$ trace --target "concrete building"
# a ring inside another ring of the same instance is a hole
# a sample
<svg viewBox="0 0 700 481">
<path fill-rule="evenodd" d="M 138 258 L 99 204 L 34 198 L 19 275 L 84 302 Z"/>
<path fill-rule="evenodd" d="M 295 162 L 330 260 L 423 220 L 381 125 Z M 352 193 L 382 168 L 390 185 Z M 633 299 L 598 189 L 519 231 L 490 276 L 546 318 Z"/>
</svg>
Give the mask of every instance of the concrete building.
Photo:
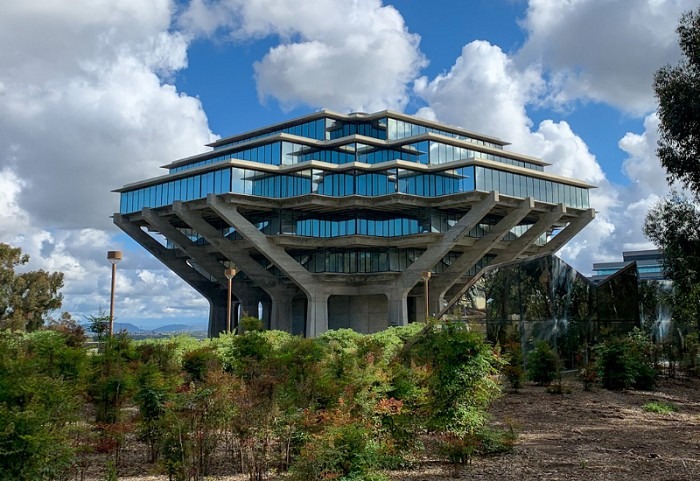
<svg viewBox="0 0 700 481">
<path fill-rule="evenodd" d="M 663 259 L 663 251 L 656 249 L 651 250 L 631 251 L 623 251 L 623 261 L 614 262 L 596 263 L 593 264 L 594 275 L 590 279 L 594 284 L 598 284 L 604 281 L 624 268 L 634 264 L 637 272 L 639 281 L 661 281 L 668 280 L 664 272 Z"/>
<path fill-rule="evenodd" d="M 117 225 L 210 301 L 210 336 L 226 329 L 228 300 L 226 268 L 237 269 L 232 281 L 234 324 L 238 313 L 258 314 L 260 305 L 265 326 L 314 337 L 329 329 L 348 327 L 365 333 L 424 319 L 427 313 L 441 315 L 467 290 L 476 272 L 487 266 L 555 252 L 595 217 L 589 205 L 589 184 L 544 172 L 544 161 L 504 150 L 506 143 L 496 138 L 394 112 L 342 114 L 322 111 L 306 116 L 213 142 L 211 151 L 167 164 L 167 175 L 130 184 L 116 190 L 121 194 L 120 212 L 113 217 Z"/>
</svg>

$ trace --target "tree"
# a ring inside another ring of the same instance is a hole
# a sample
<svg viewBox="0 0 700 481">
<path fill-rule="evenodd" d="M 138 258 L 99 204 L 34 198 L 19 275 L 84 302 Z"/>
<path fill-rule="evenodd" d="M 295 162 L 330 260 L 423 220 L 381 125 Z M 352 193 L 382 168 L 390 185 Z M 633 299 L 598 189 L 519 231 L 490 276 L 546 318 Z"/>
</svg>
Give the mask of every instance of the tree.
<svg viewBox="0 0 700 481">
<path fill-rule="evenodd" d="M 681 17 L 677 30 L 680 45 L 684 58 L 676 67 L 666 66 L 656 72 L 654 80 L 654 89 L 659 102 L 658 114 L 660 121 L 660 137 L 658 144 L 657 154 L 667 172 L 669 182 L 679 181 L 697 196 L 700 195 L 700 94 L 700 20 L 700 9 L 696 12 L 688 12 Z"/>
<path fill-rule="evenodd" d="M 700 330 L 700 233 L 697 228 L 700 223 L 700 207 L 688 197 L 678 193 L 674 193 L 658 202 L 647 214 L 644 227 L 644 233 L 655 245 L 664 250 L 664 264 L 667 276 L 674 281 L 674 288 L 671 296 L 674 313 L 674 320 L 682 325 L 689 326 L 695 323 Z"/>
<path fill-rule="evenodd" d="M 673 320 L 689 327 L 695 321 L 700 329 L 700 235 L 697 227 L 700 222 L 700 10 L 686 13 L 681 17 L 677 31 L 683 58 L 676 67 L 666 66 L 655 72 L 654 89 L 659 102 L 660 133 L 657 154 L 666 171 L 669 182 L 679 182 L 689 191 L 690 195 L 676 192 L 658 202 L 649 212 L 645 220 L 644 232 L 664 253 L 667 276 L 675 282 L 672 297 L 674 309 Z"/>
<path fill-rule="evenodd" d="M 43 270 L 20 273 L 15 272 L 16 267 L 25 265 L 29 260 L 29 256 L 22 253 L 21 249 L 12 247 L 0 242 L 0 329 L 11 329 L 33 331 L 44 325 L 48 312 L 60 308 L 62 304 L 62 295 L 58 292 L 63 286 L 63 273 L 49 273 Z"/>
</svg>

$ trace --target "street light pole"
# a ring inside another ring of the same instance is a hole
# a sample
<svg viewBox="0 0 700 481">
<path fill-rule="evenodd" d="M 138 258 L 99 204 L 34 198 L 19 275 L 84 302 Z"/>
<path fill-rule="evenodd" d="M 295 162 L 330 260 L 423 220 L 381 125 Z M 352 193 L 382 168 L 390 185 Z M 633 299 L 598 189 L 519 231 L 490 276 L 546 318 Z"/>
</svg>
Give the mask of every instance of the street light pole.
<svg viewBox="0 0 700 481">
<path fill-rule="evenodd" d="M 422 278 L 424 281 L 424 285 L 425 307 L 425 321 L 427 322 L 429 318 L 429 280 L 433 274 L 429 271 L 422 271 Z"/>
<path fill-rule="evenodd" d="M 107 256 L 108 261 L 112 264 L 111 279 L 111 286 L 110 305 L 109 328 L 109 336 L 112 337 L 113 335 L 114 309 L 114 296 L 115 292 L 116 272 L 116 265 L 122 258 L 122 251 L 108 251 Z"/>
<path fill-rule="evenodd" d="M 227 309 L 227 317 L 226 332 L 230 334 L 231 332 L 231 315 L 232 293 L 232 280 L 236 273 L 236 268 L 227 268 L 224 272 L 225 276 L 228 281 Z"/>
</svg>

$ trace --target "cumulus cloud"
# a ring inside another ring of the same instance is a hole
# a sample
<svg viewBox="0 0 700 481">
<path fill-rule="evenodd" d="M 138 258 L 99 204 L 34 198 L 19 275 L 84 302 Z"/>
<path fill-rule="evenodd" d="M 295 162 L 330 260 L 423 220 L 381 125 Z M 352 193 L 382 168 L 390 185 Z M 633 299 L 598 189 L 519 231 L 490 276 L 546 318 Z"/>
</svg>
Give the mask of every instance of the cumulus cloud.
<svg viewBox="0 0 700 481">
<path fill-rule="evenodd" d="M 118 196 L 109 191 L 134 180 L 163 173 L 158 165 L 202 150 L 202 145 L 214 139 L 198 99 L 180 93 L 167 81 L 187 64 L 188 37 L 170 30 L 174 6 L 170 0 L 97 2 L 78 0 L 70 3 L 28 0 L 5 3 L 0 21 L 0 61 L 4 67 L 0 72 L 0 241 L 19 246 L 32 257 L 28 268 L 63 271 L 65 275 L 64 308 L 78 316 L 91 314 L 108 302 L 109 267 L 104 254 L 121 243 L 108 216 L 118 208 Z M 162 267 L 150 261 L 149 267 L 159 269 L 168 286 L 149 286 L 131 266 L 136 259 L 124 260 L 120 283 L 142 284 L 133 292 L 156 315 L 161 315 L 159 302 L 167 304 L 164 296 L 144 297 L 156 290 L 184 293 L 192 290 Z M 140 314 L 135 301 L 124 307 L 123 314 Z M 182 299 L 197 298 L 197 294 L 183 294 Z M 207 317 L 205 308 L 199 316 Z"/>
<path fill-rule="evenodd" d="M 560 105 L 581 99 L 604 102 L 636 115 L 646 113 L 654 109 L 654 99 L 651 85 L 654 71 L 667 63 L 675 63 L 680 56 L 675 30 L 680 14 L 697 6 L 696 0 L 630 0 L 623 2 L 612 0 L 570 0 L 566 1 L 530 0 L 525 18 L 520 22 L 527 32 L 528 40 L 514 58 L 520 66 L 539 63 L 548 74 L 552 89 L 547 95 L 548 100 Z"/>
<path fill-rule="evenodd" d="M 192 34 L 213 34 L 222 31 L 237 40 L 255 39 L 272 36 L 281 42 L 271 48 L 254 66 L 258 95 L 262 101 L 270 97 L 276 99 L 285 110 L 300 105 L 346 111 L 373 111 L 388 108 L 402 110 L 409 100 L 408 86 L 427 62 L 419 50 L 419 36 L 409 32 L 399 12 L 391 5 L 382 5 L 381 0 L 316 0 L 301 2 L 289 2 L 285 0 L 230 0 L 222 2 L 195 0 L 181 16 L 180 23 Z"/>
<path fill-rule="evenodd" d="M 500 137 L 513 143 L 510 147 L 515 151 L 536 156 L 551 164 L 546 170 L 552 173 L 583 180 L 597 187 L 590 192 L 590 203 L 597 211 L 595 220 L 560 252 L 562 257 L 584 273 L 590 273 L 593 262 L 617 259 L 624 245 L 646 245 L 641 230 L 645 209 L 654 199 L 646 195 L 651 184 L 663 178 L 653 169 L 655 117 L 649 116 L 644 134 L 627 134 L 619 146 L 631 155 L 625 163 L 627 175 L 633 177 L 635 173 L 641 183 L 637 186 L 628 187 L 611 184 L 598 160 L 590 151 L 584 140 L 574 132 L 566 121 L 545 120 L 535 126 L 527 112 L 527 106 L 538 102 L 538 97 L 546 86 L 537 66 L 528 66 L 523 70 L 513 59 L 499 48 L 481 40 L 466 45 L 450 70 L 431 80 L 423 77 L 416 82 L 414 90 L 428 105 L 419 111 L 420 115 Z"/>
<path fill-rule="evenodd" d="M 521 152 L 527 147 L 531 123 L 524 106 L 536 96 L 541 86 L 541 78 L 536 68 L 518 69 L 510 58 L 499 47 L 484 41 L 474 41 L 464 46 L 461 53 L 449 71 L 430 80 L 426 76 L 418 78 L 414 85 L 414 93 L 423 99 L 427 104 L 419 113 L 422 117 L 433 118 L 471 130 L 496 136 L 518 145 Z"/>
</svg>

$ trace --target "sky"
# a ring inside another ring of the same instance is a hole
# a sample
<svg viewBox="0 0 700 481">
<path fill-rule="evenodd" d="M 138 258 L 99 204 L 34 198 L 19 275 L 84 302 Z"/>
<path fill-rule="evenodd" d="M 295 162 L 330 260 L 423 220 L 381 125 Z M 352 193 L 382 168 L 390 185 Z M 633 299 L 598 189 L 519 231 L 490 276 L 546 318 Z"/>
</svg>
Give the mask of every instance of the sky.
<svg viewBox="0 0 700 481">
<path fill-rule="evenodd" d="M 621 260 L 621 251 L 652 247 L 641 231 L 647 209 L 669 190 L 655 152 L 659 129 L 652 83 L 655 70 L 681 60 L 675 30 L 681 13 L 699 7 L 696 0 L 193 0 L 0 0 L 0 241 L 22 248 L 31 258 L 26 268 L 64 272 L 63 309 L 79 320 L 109 309 L 110 269 L 105 252 L 122 249 L 124 258 L 117 268 L 115 318 L 148 328 L 166 324 L 207 322 L 208 306 L 205 300 L 113 225 L 110 216 L 118 210 L 118 194 L 110 191 L 125 184 L 166 173 L 158 166 L 207 150 L 205 143 L 326 108 L 341 112 L 395 110 L 499 137 L 511 143 L 508 149 L 541 158 L 552 164 L 546 171 L 584 180 L 599 187 L 590 196 L 598 217 L 558 254 L 582 273 L 591 274 L 593 262 Z"/>
</svg>

